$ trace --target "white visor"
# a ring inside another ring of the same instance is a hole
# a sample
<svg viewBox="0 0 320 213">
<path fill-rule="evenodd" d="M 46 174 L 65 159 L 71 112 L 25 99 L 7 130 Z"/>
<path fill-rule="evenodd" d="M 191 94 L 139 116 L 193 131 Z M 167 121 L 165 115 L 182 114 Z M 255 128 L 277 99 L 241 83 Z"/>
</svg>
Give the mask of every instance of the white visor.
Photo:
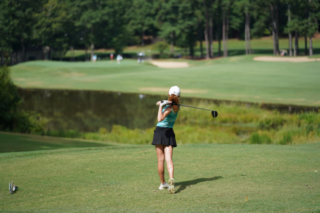
<svg viewBox="0 0 320 213">
<path fill-rule="evenodd" d="M 169 91 L 169 95 L 172 95 L 173 94 L 179 97 L 181 93 L 180 88 L 177 86 L 172 86 Z"/>
</svg>

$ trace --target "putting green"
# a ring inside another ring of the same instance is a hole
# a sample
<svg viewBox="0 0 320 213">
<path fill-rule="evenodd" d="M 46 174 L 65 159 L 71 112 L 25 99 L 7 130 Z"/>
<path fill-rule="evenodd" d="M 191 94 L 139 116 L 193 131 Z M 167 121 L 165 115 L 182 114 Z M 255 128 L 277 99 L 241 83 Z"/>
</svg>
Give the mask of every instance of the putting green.
<svg viewBox="0 0 320 213">
<path fill-rule="evenodd" d="M 239 56 L 230 58 L 204 61 L 189 61 L 190 67 L 181 69 L 165 69 L 156 67 L 147 63 L 143 64 L 139 64 L 134 60 L 125 60 L 120 64 L 108 61 L 102 61 L 94 63 L 90 62 L 61 62 L 39 61 L 24 63 L 12 67 L 12 76 L 15 84 L 24 88 L 39 88 L 62 89 L 89 90 L 102 90 L 139 93 L 156 94 L 163 94 L 173 85 L 177 85 L 181 87 L 182 91 L 182 97 L 193 97 L 226 100 L 245 101 L 259 103 L 275 103 L 301 105 L 316 106 L 320 106 L 319 94 L 320 88 L 320 77 L 319 62 L 296 63 L 284 62 L 261 62 L 253 61 L 253 56 Z"/>
</svg>

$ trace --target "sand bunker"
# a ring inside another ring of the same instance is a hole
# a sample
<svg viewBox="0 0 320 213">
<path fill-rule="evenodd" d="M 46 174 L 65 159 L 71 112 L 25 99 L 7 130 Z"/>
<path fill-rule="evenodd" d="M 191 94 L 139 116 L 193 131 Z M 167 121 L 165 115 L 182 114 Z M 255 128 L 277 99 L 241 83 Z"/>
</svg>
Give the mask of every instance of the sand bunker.
<svg viewBox="0 0 320 213">
<path fill-rule="evenodd" d="M 189 67 L 189 64 L 186 62 L 171 62 L 155 61 L 151 61 L 152 64 L 160 68 L 185 68 Z"/>
<path fill-rule="evenodd" d="M 257 61 L 275 62 L 291 62 L 295 63 L 304 62 L 309 62 L 320 61 L 320 58 L 316 58 L 300 57 L 282 57 L 264 56 L 260 56 L 258 57 L 254 57 L 254 60 Z"/>
<path fill-rule="evenodd" d="M 169 88 L 153 87 L 146 87 L 144 88 L 139 88 L 140 91 L 147 92 L 163 92 L 165 93 L 169 91 Z M 189 94 L 204 94 L 208 92 L 207 90 L 191 89 L 181 89 L 181 93 L 184 94 L 182 93 Z"/>
</svg>

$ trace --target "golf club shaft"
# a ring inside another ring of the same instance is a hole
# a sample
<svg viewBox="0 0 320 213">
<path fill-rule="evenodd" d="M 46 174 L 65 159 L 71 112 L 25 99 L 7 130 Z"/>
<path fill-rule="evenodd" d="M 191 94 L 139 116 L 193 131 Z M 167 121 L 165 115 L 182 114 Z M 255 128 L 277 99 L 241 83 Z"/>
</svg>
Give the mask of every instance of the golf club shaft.
<svg viewBox="0 0 320 213">
<path fill-rule="evenodd" d="M 215 111 L 213 110 L 212 110 L 201 108 L 191 106 L 180 104 L 172 104 L 175 105 L 183 106 L 187 107 L 199 109 L 210 111 Z"/>
</svg>

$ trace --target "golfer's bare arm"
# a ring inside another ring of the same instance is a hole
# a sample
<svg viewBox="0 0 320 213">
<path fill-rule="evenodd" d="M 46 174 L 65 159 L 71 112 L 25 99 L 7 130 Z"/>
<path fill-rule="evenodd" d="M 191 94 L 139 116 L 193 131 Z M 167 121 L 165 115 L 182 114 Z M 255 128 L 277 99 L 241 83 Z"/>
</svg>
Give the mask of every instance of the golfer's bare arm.
<svg viewBox="0 0 320 213">
<path fill-rule="evenodd" d="M 167 116 L 171 111 L 171 107 L 166 108 L 164 112 L 162 114 L 162 108 L 164 107 L 160 106 L 161 101 L 157 102 L 157 105 L 159 105 L 158 115 L 157 119 L 158 117 L 158 122 L 160 122 L 166 118 Z"/>
</svg>

